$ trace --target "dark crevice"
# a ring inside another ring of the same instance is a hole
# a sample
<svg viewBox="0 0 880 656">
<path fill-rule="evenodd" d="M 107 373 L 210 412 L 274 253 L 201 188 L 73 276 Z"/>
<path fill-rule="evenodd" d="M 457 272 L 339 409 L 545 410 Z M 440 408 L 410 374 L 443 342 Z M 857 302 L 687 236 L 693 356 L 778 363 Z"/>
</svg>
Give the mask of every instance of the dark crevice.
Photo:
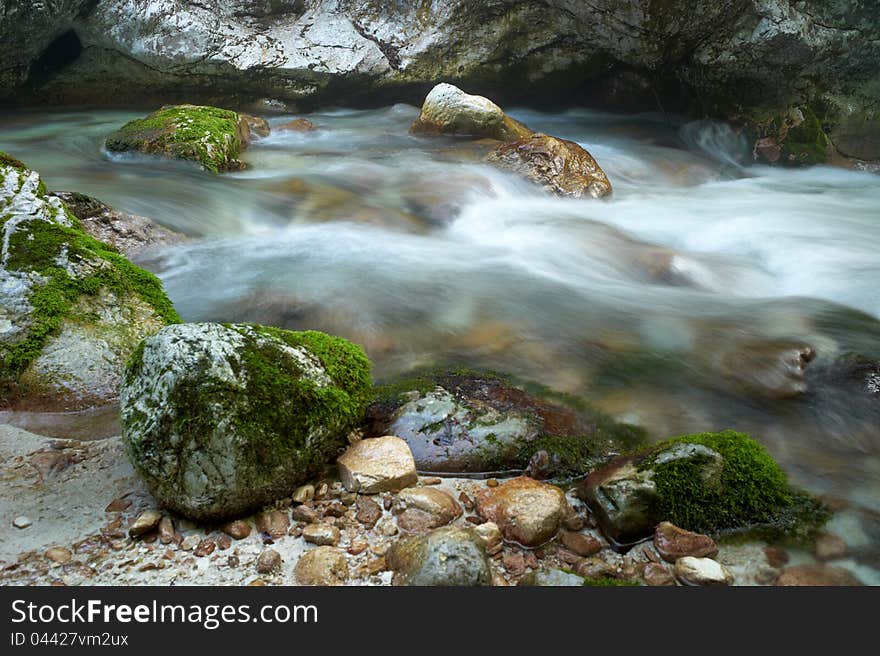
<svg viewBox="0 0 880 656">
<path fill-rule="evenodd" d="M 52 78 L 57 73 L 76 61 L 82 52 L 82 45 L 78 36 L 75 31 L 72 29 L 65 32 L 52 41 L 32 66 L 28 80 L 28 86 L 36 87 Z"/>
</svg>

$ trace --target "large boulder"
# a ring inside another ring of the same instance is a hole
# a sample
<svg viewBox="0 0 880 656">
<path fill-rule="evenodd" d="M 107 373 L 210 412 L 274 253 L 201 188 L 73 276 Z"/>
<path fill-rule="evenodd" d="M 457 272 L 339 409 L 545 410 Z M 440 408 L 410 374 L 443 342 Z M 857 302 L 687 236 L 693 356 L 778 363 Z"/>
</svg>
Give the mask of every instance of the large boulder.
<svg viewBox="0 0 880 656">
<path fill-rule="evenodd" d="M 289 493 L 335 457 L 345 442 L 346 433 L 358 423 L 371 393 L 370 364 L 361 349 L 345 340 L 316 332 L 294 332 L 255 325 L 202 323 L 171 326 L 144 341 L 128 365 L 121 395 L 122 436 L 131 460 L 157 500 L 165 506 L 195 520 L 221 520 L 239 515 Z"/>
<path fill-rule="evenodd" d="M 481 96 L 468 94 L 457 87 L 447 83 L 442 83 L 435 86 L 425 99 L 419 116 L 409 130 L 415 134 L 438 134 L 461 135 L 509 141 L 529 136 L 533 132 L 521 123 L 506 115 L 500 107 L 487 98 Z"/>
<path fill-rule="evenodd" d="M 0 230 L 3 236 L 0 257 L 0 386 L 2 405 L 24 405 L 55 410 L 79 408 L 116 399 L 126 360 L 144 337 L 179 319 L 156 277 L 131 263 L 110 246 L 87 235 L 81 223 L 58 197 L 49 196 L 38 173 L 0 152 Z"/>
<path fill-rule="evenodd" d="M 589 152 L 574 142 L 539 133 L 535 133 L 529 136 L 500 145 L 487 157 L 487 161 L 499 168 L 515 173 L 557 195 L 576 198 L 588 197 L 601 198 L 612 194 L 611 184 L 604 172 Z"/>
<path fill-rule="evenodd" d="M 728 430 L 718 433 L 701 433 L 674 438 L 630 456 L 624 456 L 593 472 L 578 486 L 577 493 L 588 505 L 606 536 L 616 545 L 625 546 L 649 537 L 660 522 L 668 521 L 685 530 L 718 535 L 731 532 L 762 531 L 767 535 L 804 535 L 827 520 L 827 510 L 816 500 L 789 485 L 785 474 L 763 447 L 747 435 Z"/>
<path fill-rule="evenodd" d="M 247 120 L 236 112 L 209 106 L 189 105 L 163 106 L 145 118 L 132 120 L 106 137 L 105 145 L 107 150 L 113 152 L 135 152 L 196 161 L 206 169 L 214 173 L 241 169 L 244 165 L 237 159 L 250 140 L 250 130 Z"/>
<path fill-rule="evenodd" d="M 490 472 L 529 469 L 531 475 L 542 478 L 586 473 L 613 454 L 619 454 L 642 443 L 643 435 L 638 429 L 614 421 L 575 399 L 532 386 L 533 393 L 498 376 L 479 373 L 456 372 L 425 375 L 389 384 L 378 389 L 376 402 L 367 410 L 372 434 L 382 435 L 393 434 L 407 441 L 412 451 L 417 469 L 432 472 Z"/>
</svg>

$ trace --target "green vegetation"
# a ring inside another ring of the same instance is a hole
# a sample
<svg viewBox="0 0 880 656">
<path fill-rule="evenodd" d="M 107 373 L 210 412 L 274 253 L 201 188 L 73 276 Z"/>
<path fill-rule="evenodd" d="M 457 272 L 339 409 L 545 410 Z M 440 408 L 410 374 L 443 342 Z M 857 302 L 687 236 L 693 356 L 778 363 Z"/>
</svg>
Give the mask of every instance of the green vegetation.
<svg viewBox="0 0 880 656">
<path fill-rule="evenodd" d="M 241 164 L 237 159 L 243 147 L 240 115 L 233 111 L 207 106 L 182 105 L 163 107 L 144 118 L 131 121 L 106 138 L 106 147 L 109 151 L 118 152 L 135 151 L 197 161 L 206 169 L 215 173 L 241 168 Z"/>
<path fill-rule="evenodd" d="M 788 163 L 809 164 L 822 164 L 827 162 L 831 153 L 831 142 L 823 130 L 821 123 L 810 107 L 803 107 L 802 112 L 804 119 L 798 125 L 790 127 L 782 141 L 781 160 Z M 781 126 L 786 119 L 778 116 L 776 125 Z"/>
<path fill-rule="evenodd" d="M 17 169 L 27 169 L 27 167 L 24 163 L 2 151 L 0 151 L 0 167 L 6 166 L 10 166 Z"/>
</svg>

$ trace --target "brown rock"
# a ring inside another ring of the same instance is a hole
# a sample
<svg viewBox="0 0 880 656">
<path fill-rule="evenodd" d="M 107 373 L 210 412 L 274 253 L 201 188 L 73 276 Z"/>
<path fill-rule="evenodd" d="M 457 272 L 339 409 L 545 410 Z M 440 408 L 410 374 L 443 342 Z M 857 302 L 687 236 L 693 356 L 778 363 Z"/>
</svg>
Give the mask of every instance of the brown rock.
<svg viewBox="0 0 880 656">
<path fill-rule="evenodd" d="M 326 546 L 320 546 L 306 552 L 301 556 L 295 568 L 295 578 L 302 585 L 343 585 L 348 578 L 349 572 L 344 552 L 336 547 Z"/>
<path fill-rule="evenodd" d="M 261 117 L 259 117 L 244 113 L 240 113 L 241 118 L 243 118 L 249 129 L 250 134 L 263 138 L 269 136 L 270 132 L 270 127 L 267 121 Z"/>
<path fill-rule="evenodd" d="M 652 586 L 671 586 L 675 585 L 675 577 L 664 565 L 655 562 L 651 562 L 645 565 L 643 572 L 643 577 L 647 585 Z"/>
<path fill-rule="evenodd" d="M 450 494 L 441 489 L 420 487 L 405 489 L 399 493 L 392 510 L 394 514 L 398 515 L 397 522 L 400 529 L 405 532 L 412 533 L 422 532 L 448 524 L 462 515 L 462 508 Z"/>
<path fill-rule="evenodd" d="M 180 544 L 180 548 L 186 551 L 192 551 L 198 546 L 200 542 L 200 538 L 196 535 L 190 535 L 184 538 Z"/>
<path fill-rule="evenodd" d="M 324 510 L 325 517 L 326 516 L 337 518 L 341 517 L 345 515 L 348 510 L 344 503 L 338 502 L 333 502 L 327 506 Z"/>
<path fill-rule="evenodd" d="M 776 581 L 777 586 L 859 586 L 863 585 L 856 576 L 844 568 L 822 564 L 811 564 L 791 567 L 784 570 Z"/>
<path fill-rule="evenodd" d="M 501 551 L 503 547 L 503 541 L 501 532 L 498 526 L 493 522 L 485 522 L 474 528 L 474 531 L 484 544 L 487 554 L 491 556 Z"/>
<path fill-rule="evenodd" d="M 357 539 L 352 541 L 347 551 L 351 555 L 358 555 L 364 552 L 369 546 L 365 540 Z"/>
<path fill-rule="evenodd" d="M 656 528 L 654 536 L 654 544 L 661 557 L 668 562 L 675 563 L 680 557 L 691 556 L 699 558 L 713 558 L 718 552 L 717 544 L 708 536 L 688 531 L 675 526 L 669 522 L 661 522 Z"/>
<path fill-rule="evenodd" d="M 490 478 L 486 481 L 486 485 L 491 488 L 499 487 L 499 483 L 497 479 L 493 478 Z"/>
<path fill-rule="evenodd" d="M 465 511 L 470 512 L 474 510 L 474 501 L 464 492 L 459 493 L 459 500 Z"/>
<path fill-rule="evenodd" d="M 216 540 L 217 547 L 221 550 L 225 550 L 230 548 L 232 544 L 232 538 L 228 535 L 224 534 L 219 536 Z"/>
<path fill-rule="evenodd" d="M 383 512 L 380 506 L 372 499 L 362 496 L 357 498 L 356 505 L 357 511 L 356 516 L 356 520 L 368 528 L 372 528 L 382 516 Z"/>
<path fill-rule="evenodd" d="M 604 545 L 601 541 L 593 536 L 566 531 L 562 533 L 561 540 L 562 544 L 568 549 L 582 557 L 592 556 L 601 551 Z"/>
<path fill-rule="evenodd" d="M 277 126 L 275 127 L 276 131 L 284 131 L 307 132 L 316 130 L 317 128 L 311 121 L 305 118 L 298 118 Z"/>
<path fill-rule="evenodd" d="M 567 505 L 564 493 L 560 488 L 525 477 L 517 477 L 495 488 L 487 488 L 479 492 L 476 498 L 477 512 L 486 520 L 495 522 L 500 528 L 505 539 L 530 547 L 539 546 L 555 537 L 566 513 Z"/>
<path fill-rule="evenodd" d="M 129 528 L 129 536 L 133 538 L 141 536 L 156 529 L 163 515 L 158 510 L 152 509 L 143 512 L 139 515 L 133 524 Z"/>
<path fill-rule="evenodd" d="M 612 186 L 604 172 L 591 155 L 577 143 L 543 134 L 536 133 L 526 137 L 500 145 L 486 158 L 489 163 L 517 174 L 560 196 L 601 198 L 611 194 Z"/>
<path fill-rule="evenodd" d="M 846 542 L 839 536 L 831 533 L 823 532 L 817 536 L 814 547 L 816 558 L 822 561 L 833 560 L 842 558 L 847 554 L 848 550 Z"/>
<path fill-rule="evenodd" d="M 271 548 L 265 548 L 259 555 L 256 562 L 256 569 L 258 573 L 267 574 L 277 571 L 281 566 L 282 562 L 282 558 L 279 552 Z"/>
<path fill-rule="evenodd" d="M 309 484 L 298 487 L 292 497 L 292 502 L 301 504 L 312 500 L 315 495 L 315 486 L 310 484 Z"/>
<path fill-rule="evenodd" d="M 440 485 L 442 483 L 442 479 L 438 477 L 425 477 L 420 480 L 420 484 L 424 486 Z"/>
<path fill-rule="evenodd" d="M 44 554 L 47 559 L 59 564 L 67 564 L 72 558 L 72 553 L 69 549 L 62 547 L 51 547 Z"/>
<path fill-rule="evenodd" d="M 410 448 L 404 440 L 392 435 L 378 438 L 363 439 L 351 445 L 337 461 L 341 480 L 348 491 L 372 494 L 389 491 L 397 491 L 416 484 L 418 480 L 414 460 Z"/>
<path fill-rule="evenodd" d="M 332 525 L 321 523 L 314 523 L 306 526 L 303 530 L 302 536 L 305 541 L 314 544 L 324 546 L 328 545 L 335 546 L 340 541 L 340 533 L 339 529 Z"/>
<path fill-rule="evenodd" d="M 120 497 L 115 499 L 108 504 L 105 509 L 105 512 L 120 512 L 125 510 L 131 506 L 132 501 L 129 499 L 124 497 Z"/>
<path fill-rule="evenodd" d="M 267 510 L 258 514 L 256 520 L 256 527 L 258 532 L 267 534 L 273 538 L 277 538 L 286 535 L 288 531 L 290 523 L 287 514 L 279 510 Z"/>
<path fill-rule="evenodd" d="M 574 568 L 575 573 L 587 579 L 606 578 L 617 578 L 617 573 L 615 568 L 605 561 L 597 557 L 592 557 L 581 560 Z"/>
<path fill-rule="evenodd" d="M 159 539 L 162 544 L 165 545 L 169 544 L 174 541 L 175 531 L 174 523 L 171 517 L 167 516 L 163 516 L 158 525 Z"/>
<path fill-rule="evenodd" d="M 785 550 L 777 547 L 767 546 L 763 550 L 768 563 L 771 567 L 778 568 L 784 567 L 789 562 L 790 556 Z"/>
<path fill-rule="evenodd" d="M 244 520 L 234 520 L 222 526 L 222 531 L 227 535 L 236 540 L 240 540 L 246 538 L 250 535 L 252 529 L 250 523 Z"/>
<path fill-rule="evenodd" d="M 212 538 L 205 538 L 199 542 L 194 550 L 194 555 L 198 557 L 203 557 L 212 554 L 216 548 L 216 544 Z"/>
<path fill-rule="evenodd" d="M 505 555 L 502 559 L 502 565 L 512 576 L 521 576 L 525 571 L 526 564 L 523 554 L 519 553 Z"/>
<path fill-rule="evenodd" d="M 316 510 L 309 505 L 302 505 L 294 508 L 292 512 L 292 520 L 307 523 L 313 523 L 319 521 L 320 516 Z"/>
<path fill-rule="evenodd" d="M 577 532 L 586 527 L 586 523 L 582 517 L 576 514 L 571 514 L 565 518 L 563 525 L 567 530 Z"/>
</svg>

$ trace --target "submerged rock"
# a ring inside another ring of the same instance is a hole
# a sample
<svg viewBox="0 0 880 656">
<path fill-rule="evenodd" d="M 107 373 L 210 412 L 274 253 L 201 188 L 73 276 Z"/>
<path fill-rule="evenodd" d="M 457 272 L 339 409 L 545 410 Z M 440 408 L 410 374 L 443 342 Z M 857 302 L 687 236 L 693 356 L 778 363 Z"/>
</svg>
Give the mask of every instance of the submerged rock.
<svg viewBox="0 0 880 656">
<path fill-rule="evenodd" d="M 425 376 L 392 384 L 378 390 L 378 400 L 368 410 L 372 434 L 395 434 L 409 443 L 419 471 L 450 472 L 480 472 L 526 468 L 535 454 L 546 452 L 535 466 L 542 476 L 583 474 L 612 454 L 628 450 L 641 443 L 643 439 L 640 429 L 617 423 L 574 399 L 548 393 L 550 400 L 545 400 L 495 376 L 482 374 L 450 373 Z"/>
<path fill-rule="evenodd" d="M 128 364 L 121 396 L 122 434 L 131 461 L 159 502 L 191 519 L 222 521 L 288 494 L 333 458 L 343 444 L 348 431 L 358 423 L 371 392 L 370 364 L 360 348 L 342 339 L 316 332 L 294 332 L 255 325 L 202 323 L 172 326 L 145 340 Z"/>
<path fill-rule="evenodd" d="M 452 84 L 442 83 L 435 86 L 426 97 L 419 116 L 409 130 L 415 134 L 440 134 L 459 135 L 508 141 L 525 137 L 533 133 L 524 125 L 506 115 L 500 107 L 487 98 L 481 96 L 468 94 Z"/>
<path fill-rule="evenodd" d="M 497 524 L 506 540 L 528 547 L 536 547 L 553 539 L 558 532 L 566 515 L 568 507 L 564 492 L 560 488 L 525 477 L 518 477 L 496 487 L 484 489 L 477 494 L 475 499 L 477 511 L 482 518 Z"/>
<path fill-rule="evenodd" d="M 726 348 L 715 351 L 717 369 L 721 376 L 739 391 L 774 399 L 791 398 L 805 393 L 807 389 L 805 374 L 806 367 L 816 356 L 814 349 L 807 344 L 783 340 L 755 340 L 735 343 Z"/>
<path fill-rule="evenodd" d="M 317 128 L 313 122 L 305 118 L 298 118 L 276 126 L 276 131 L 310 132 L 316 130 Z"/>
<path fill-rule="evenodd" d="M 395 543 L 386 555 L 386 562 L 394 574 L 393 585 L 422 586 L 473 586 L 490 585 L 492 580 L 491 570 L 482 540 L 473 529 L 454 527 L 442 527 L 423 535 L 403 539 Z"/>
<path fill-rule="evenodd" d="M 557 195 L 578 198 L 586 197 L 601 198 L 612 194 L 612 186 L 604 172 L 589 152 L 574 142 L 539 133 L 535 133 L 521 139 L 500 145 L 487 157 L 487 161 L 499 168 L 515 173 Z"/>
<path fill-rule="evenodd" d="M 628 545 L 650 536 L 659 522 L 668 521 L 687 530 L 714 534 L 758 529 L 773 534 L 799 534 L 824 523 L 828 513 L 819 502 L 788 485 L 785 474 L 761 445 L 742 433 L 726 431 L 681 436 L 651 447 L 635 455 L 622 457 L 591 473 L 578 487 L 577 493 L 589 506 L 607 537 L 618 545 Z"/>
<path fill-rule="evenodd" d="M 38 173 L 0 153 L 0 230 L 3 234 L 0 255 L 0 391 L 0 405 L 24 404 L 52 409 L 75 409 L 116 399 L 125 362 L 142 338 L 179 319 L 156 276 L 134 265 L 110 246 L 86 234 L 82 225 L 59 198 L 48 195 Z"/>
<path fill-rule="evenodd" d="M 248 125 L 248 133 L 244 143 L 249 143 L 255 135 L 260 138 L 264 138 L 269 136 L 271 132 L 271 129 L 266 119 L 256 116 L 244 113 L 240 113 L 241 118 Z"/>
<path fill-rule="evenodd" d="M 240 169 L 244 166 L 238 159 L 240 153 L 250 140 L 248 122 L 238 112 L 209 106 L 189 105 L 165 106 L 142 119 L 133 120 L 108 136 L 105 143 L 107 150 L 113 152 L 136 152 L 159 155 L 170 158 L 192 160 L 201 164 L 205 169 L 215 173 Z"/>
</svg>

